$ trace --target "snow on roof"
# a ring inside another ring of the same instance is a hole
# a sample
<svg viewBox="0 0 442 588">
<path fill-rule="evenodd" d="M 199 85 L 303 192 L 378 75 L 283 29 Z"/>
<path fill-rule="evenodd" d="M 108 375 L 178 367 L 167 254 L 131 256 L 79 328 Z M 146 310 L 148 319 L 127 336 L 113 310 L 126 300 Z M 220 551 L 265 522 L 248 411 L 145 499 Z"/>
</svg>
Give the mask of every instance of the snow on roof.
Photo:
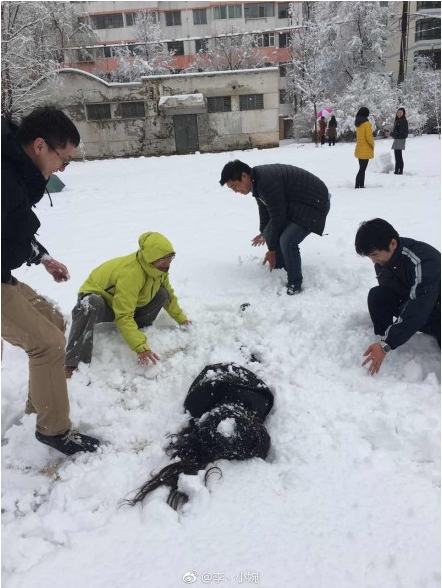
<svg viewBox="0 0 442 588">
<path fill-rule="evenodd" d="M 201 76 L 210 76 L 216 74 L 221 74 L 225 75 L 234 74 L 245 74 L 258 73 L 272 71 L 280 71 L 277 65 L 269 67 L 255 68 L 232 70 L 209 71 L 199 72 L 192 72 L 176 74 L 166 74 L 146 76 L 142 76 L 141 79 L 169 78 Z"/>
<path fill-rule="evenodd" d="M 109 87 L 117 87 L 125 85 L 126 86 L 141 86 L 141 81 L 120 83 L 116 82 L 109 82 L 91 73 L 81 69 L 64 67 L 58 70 L 58 73 L 74 73 L 82 75 L 99 82 Z"/>
</svg>

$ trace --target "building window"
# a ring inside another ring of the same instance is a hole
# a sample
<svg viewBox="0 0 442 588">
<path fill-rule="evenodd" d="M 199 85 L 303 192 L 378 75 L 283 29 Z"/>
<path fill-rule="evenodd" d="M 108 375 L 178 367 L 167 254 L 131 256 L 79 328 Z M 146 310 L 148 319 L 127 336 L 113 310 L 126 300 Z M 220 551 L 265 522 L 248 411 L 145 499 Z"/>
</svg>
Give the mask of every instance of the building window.
<svg viewBox="0 0 442 588">
<path fill-rule="evenodd" d="M 289 2 L 282 2 L 277 4 L 278 10 L 278 19 L 286 19 L 290 17 L 289 10 Z"/>
<path fill-rule="evenodd" d="M 209 113 L 218 112 L 231 112 L 231 96 L 221 96 L 219 97 L 207 97 L 208 111 Z"/>
<path fill-rule="evenodd" d="M 432 67 L 436 70 L 441 70 L 441 49 L 436 49 L 434 50 L 421 50 L 414 53 L 415 58 L 418 57 L 423 57 L 429 59 L 431 62 Z"/>
<path fill-rule="evenodd" d="M 91 16 L 91 22 L 92 28 L 97 29 L 101 29 L 120 28 L 124 27 L 123 18 L 123 13 L 116 13 L 114 14 L 109 14 L 97 15 Z"/>
<path fill-rule="evenodd" d="M 432 19 L 419 20 L 416 24 L 415 41 L 437 39 L 441 38 L 441 24 L 440 18 L 430 18 Z"/>
<path fill-rule="evenodd" d="M 287 73 L 287 69 L 288 65 L 287 63 L 280 63 L 279 66 L 279 76 L 283 78 L 286 77 Z"/>
<path fill-rule="evenodd" d="M 248 95 L 244 95 L 240 96 L 240 111 L 249 110 L 255 110 L 264 108 L 263 101 L 263 94 L 252 94 Z"/>
<path fill-rule="evenodd" d="M 286 48 L 290 46 L 290 33 L 280 33 L 279 36 L 279 47 L 282 48 Z"/>
<path fill-rule="evenodd" d="M 248 3 L 244 4 L 244 15 L 245 19 L 263 18 L 270 17 L 274 17 L 274 4 L 269 2 L 264 3 Z"/>
<path fill-rule="evenodd" d="M 145 107 L 144 102 L 122 102 L 121 105 L 121 114 L 122 118 L 145 118 Z"/>
<path fill-rule="evenodd" d="M 173 55 L 184 55 L 184 43 L 181 41 L 175 41 L 173 42 L 169 42 L 168 41 L 167 46 L 169 53 L 173 53 Z"/>
<path fill-rule="evenodd" d="M 195 42 L 195 51 L 196 53 L 203 52 L 205 53 L 209 51 L 208 43 L 208 39 L 196 39 Z"/>
<path fill-rule="evenodd" d="M 282 104 L 286 104 L 287 102 L 287 91 L 283 89 L 281 90 L 279 90 L 279 103 Z"/>
<path fill-rule="evenodd" d="M 132 13 L 125 13 L 125 16 L 126 26 L 134 26 L 135 22 L 136 13 L 134 12 L 130 12 Z"/>
<path fill-rule="evenodd" d="M 417 2 L 417 10 L 438 9 L 440 10 L 441 5 L 440 1 L 438 2 L 434 1 L 436 2 Z"/>
<path fill-rule="evenodd" d="M 207 13 L 206 9 L 194 9 L 193 12 L 193 24 L 196 25 L 207 24 Z"/>
<path fill-rule="evenodd" d="M 87 117 L 89 121 L 94 121 L 98 120 L 111 119 L 111 112 L 109 103 L 101 103 L 97 104 L 86 104 Z"/>
<path fill-rule="evenodd" d="M 262 34 L 256 35 L 256 39 L 255 44 L 259 47 L 274 47 L 275 45 L 275 38 L 274 33 L 264 33 Z"/>
<path fill-rule="evenodd" d="M 114 56 L 114 51 L 112 47 L 108 45 L 104 47 L 104 56 L 105 58 L 109 58 Z"/>
<path fill-rule="evenodd" d="M 237 4 L 223 5 L 213 7 L 213 18 L 218 20 L 223 19 L 242 18 L 242 3 Z"/>
<path fill-rule="evenodd" d="M 166 19 L 166 26 L 177 26 L 181 25 L 181 12 L 179 11 L 170 11 L 165 13 Z"/>
</svg>

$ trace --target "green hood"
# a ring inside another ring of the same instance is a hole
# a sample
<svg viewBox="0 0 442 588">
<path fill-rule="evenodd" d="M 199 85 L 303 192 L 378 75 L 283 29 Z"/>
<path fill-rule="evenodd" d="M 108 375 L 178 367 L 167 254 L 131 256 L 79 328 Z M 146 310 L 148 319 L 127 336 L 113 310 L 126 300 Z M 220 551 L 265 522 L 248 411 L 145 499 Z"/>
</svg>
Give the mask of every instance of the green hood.
<svg viewBox="0 0 442 588">
<path fill-rule="evenodd" d="M 153 269 L 151 265 L 154 261 L 171 254 L 175 253 L 174 249 L 170 241 L 162 234 L 155 232 L 146 232 L 141 235 L 138 241 L 139 245 L 139 249 L 136 254 L 137 259 L 142 266 L 144 270 L 151 274 Z"/>
</svg>

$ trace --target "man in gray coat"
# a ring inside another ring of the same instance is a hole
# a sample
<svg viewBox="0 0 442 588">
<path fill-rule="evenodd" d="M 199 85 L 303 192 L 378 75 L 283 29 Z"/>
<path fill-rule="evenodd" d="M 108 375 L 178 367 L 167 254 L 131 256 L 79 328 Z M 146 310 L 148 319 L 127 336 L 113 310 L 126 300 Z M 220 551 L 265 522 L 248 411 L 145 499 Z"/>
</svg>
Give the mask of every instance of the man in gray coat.
<svg viewBox="0 0 442 588">
<path fill-rule="evenodd" d="M 228 162 L 223 168 L 220 181 L 221 186 L 226 185 L 236 193 L 247 194 L 251 192 L 258 205 L 260 222 L 260 233 L 252 239 L 252 246 L 260 246 L 266 243 L 268 248 L 263 264 L 268 263 L 270 270 L 284 268 L 287 272 L 287 295 L 299 294 L 302 289 L 302 272 L 299 245 L 311 232 L 322 235 L 330 205 L 330 196 L 327 186 L 316 176 L 304 169 L 289 165 L 271 164 L 251 168 L 239 160 Z"/>
</svg>

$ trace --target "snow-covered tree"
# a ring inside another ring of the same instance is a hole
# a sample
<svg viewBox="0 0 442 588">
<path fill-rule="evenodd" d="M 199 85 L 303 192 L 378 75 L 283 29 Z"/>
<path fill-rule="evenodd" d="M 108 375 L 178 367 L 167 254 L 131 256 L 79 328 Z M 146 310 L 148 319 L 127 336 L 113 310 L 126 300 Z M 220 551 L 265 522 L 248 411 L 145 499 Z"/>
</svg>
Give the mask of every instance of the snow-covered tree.
<svg viewBox="0 0 442 588">
<path fill-rule="evenodd" d="M 360 107 L 364 106 L 369 108 L 371 120 L 374 132 L 387 129 L 391 130 L 396 111 L 399 105 L 396 89 L 392 84 L 390 77 L 384 74 L 372 72 L 374 73 L 356 74 L 353 78 L 352 82 L 347 86 L 344 93 L 332 105 L 334 111 L 338 122 L 341 133 L 345 134 L 354 132 L 354 121 L 356 113 Z"/>
<path fill-rule="evenodd" d="M 117 69 L 113 72 L 112 77 L 113 81 L 122 82 L 131 82 L 140 79 L 141 76 L 146 75 L 162 74 L 170 72 L 173 68 L 172 64 L 173 54 L 169 53 L 161 42 L 162 36 L 162 32 L 160 24 L 156 22 L 155 16 L 152 11 L 144 10 L 137 13 L 135 17 L 135 34 L 136 42 L 130 50 L 127 46 L 115 51 L 118 59 Z"/>
<path fill-rule="evenodd" d="M 217 71 L 246 69 L 264 67 L 266 62 L 266 55 L 262 52 L 258 46 L 256 35 L 241 33 L 233 27 L 229 32 L 221 33 L 214 31 L 213 36 L 207 39 L 203 50 L 198 53 L 193 63 L 189 66 L 188 71 Z"/>
<path fill-rule="evenodd" d="M 341 92 L 354 78 L 357 74 L 377 72 L 382 72 L 384 68 L 386 50 L 390 43 L 392 19 L 394 15 L 391 3 L 365 1 L 361 2 L 317 2 L 315 9 L 315 21 L 323 25 L 322 52 L 322 62 L 324 77 L 327 82 L 327 91 L 332 94 Z"/>
<path fill-rule="evenodd" d="M 440 135 L 441 113 L 441 73 L 435 70 L 429 58 L 420 56 L 415 58 L 414 69 L 407 76 L 403 83 L 398 88 L 398 95 L 401 106 L 405 107 L 410 126 L 415 132 L 421 132 L 427 126 L 438 126 Z"/>
<path fill-rule="evenodd" d="M 1 42 L 2 116 L 7 119 L 19 118 L 28 110 L 48 100 L 47 85 L 40 82 L 51 77 L 54 90 L 58 79 L 56 73 L 63 59 L 63 49 L 81 42 L 86 43 L 95 37 L 92 30 L 77 19 L 72 2 L 1 2 L 1 17 L 2 21 Z"/>
<path fill-rule="evenodd" d="M 397 96 L 383 70 L 385 51 L 389 44 L 392 9 L 383 3 L 368 2 L 303 2 L 303 20 L 300 28 L 293 31 L 291 42 L 291 72 L 287 78 L 289 94 L 298 96 L 301 107 L 294 116 L 294 132 L 305 136 L 307 127 L 313 129 L 316 124 L 316 111 L 326 107 L 333 107 L 337 119 L 340 134 L 354 128 L 354 114 L 361 105 L 361 95 L 373 114 L 373 122 L 379 129 L 385 126 L 397 103 Z"/>
<path fill-rule="evenodd" d="M 317 5 L 321 3 L 305 2 L 303 6 L 304 19 L 301 27 L 293 30 L 291 37 L 291 61 L 287 70 L 287 87 L 289 100 L 293 101 L 297 97 L 301 107 L 294 120 L 294 127 L 295 133 L 299 123 L 299 117 L 311 122 L 315 135 L 315 141 L 317 141 L 317 112 L 326 97 L 326 82 L 324 78 L 323 59 L 323 39 L 327 25 L 316 19 Z"/>
</svg>

